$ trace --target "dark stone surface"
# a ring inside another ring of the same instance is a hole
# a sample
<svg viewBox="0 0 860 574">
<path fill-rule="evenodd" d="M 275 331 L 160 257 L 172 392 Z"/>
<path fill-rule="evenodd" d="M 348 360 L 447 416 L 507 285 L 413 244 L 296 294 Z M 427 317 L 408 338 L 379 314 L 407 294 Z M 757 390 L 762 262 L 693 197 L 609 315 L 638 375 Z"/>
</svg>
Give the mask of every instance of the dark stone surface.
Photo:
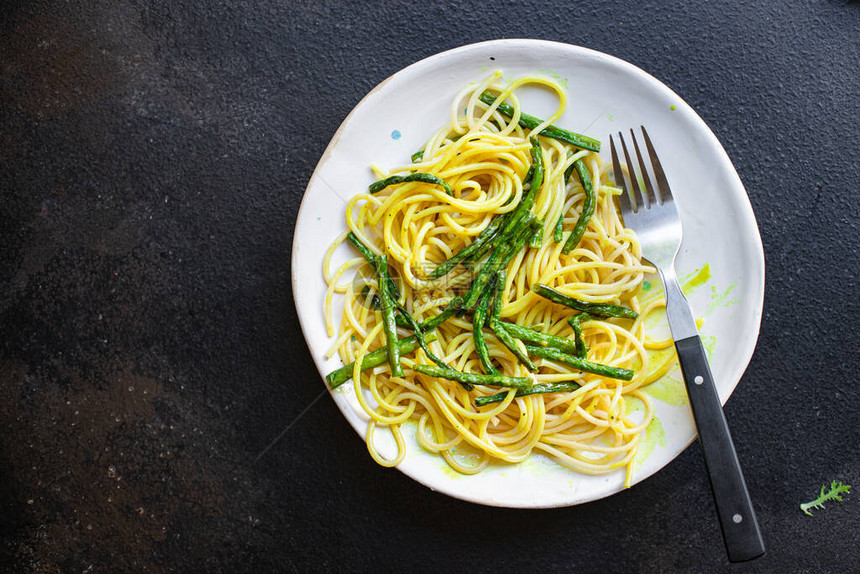
<svg viewBox="0 0 860 574">
<path fill-rule="evenodd" d="M 860 84 L 860 5 L 856 2 L 608 2 L 577 6 L 562 2 L 335 3 L 326 2 L 5 2 L 0 17 L 0 566 L 22 572 L 199 571 L 546 571 L 849 572 L 860 562 L 860 502 L 857 492 L 809 519 L 796 507 L 833 477 L 858 486 L 860 336 L 857 281 Z M 537 37 L 587 46 L 629 60 L 664 81 L 695 108 L 720 138 L 747 188 L 761 229 L 767 260 L 766 308 L 758 348 L 745 377 L 726 408 L 769 551 L 754 563 L 731 567 L 726 560 L 697 444 L 654 477 L 609 499 L 567 509 L 527 511 L 480 507 L 435 494 L 394 470 L 378 468 L 329 398 L 312 403 L 323 389 L 299 330 L 289 284 L 292 229 L 305 185 L 337 125 L 367 91 L 397 70 L 427 55 L 474 41 L 508 37 Z M 256 463 L 254 458 L 293 420 L 288 434 Z"/>
</svg>

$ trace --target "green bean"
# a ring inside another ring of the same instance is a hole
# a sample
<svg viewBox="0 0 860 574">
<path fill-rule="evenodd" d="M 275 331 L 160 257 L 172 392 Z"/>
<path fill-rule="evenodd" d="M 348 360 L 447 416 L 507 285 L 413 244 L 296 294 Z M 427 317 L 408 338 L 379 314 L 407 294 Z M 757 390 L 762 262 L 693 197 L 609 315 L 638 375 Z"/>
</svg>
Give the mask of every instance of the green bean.
<svg viewBox="0 0 860 574">
<path fill-rule="evenodd" d="M 523 186 L 521 197 L 522 202 L 522 196 L 529 192 L 530 192 L 533 178 L 535 170 L 535 166 L 534 161 L 530 166 L 522 182 Z"/>
<path fill-rule="evenodd" d="M 408 325 L 407 327 L 413 331 L 420 346 L 430 360 L 440 366 L 447 367 L 447 365 L 431 352 L 425 340 L 424 334 L 421 327 L 417 322 L 405 308 L 405 307 L 395 300 L 394 304 L 399 314 L 396 319 L 402 317 Z"/>
<path fill-rule="evenodd" d="M 398 308 L 403 315 L 408 318 L 410 325 L 420 346 L 430 360 L 442 368 L 451 368 L 431 352 L 425 341 L 422 329 L 434 329 L 441 324 L 456 312 L 460 305 L 456 300 L 462 298 L 454 298 L 449 304 L 443 312 L 419 324 L 409 315 L 403 307 L 398 304 Z M 468 392 L 472 390 L 473 386 L 466 383 L 460 383 Z"/>
<path fill-rule="evenodd" d="M 463 302 L 463 298 L 458 296 L 451 299 L 443 311 L 433 317 L 427 319 L 420 324 L 421 330 L 428 331 L 433 330 L 446 321 L 458 311 L 462 306 Z"/>
<path fill-rule="evenodd" d="M 347 235 L 347 239 L 352 245 L 356 247 L 367 262 L 373 264 L 376 256 L 374 252 L 373 252 L 367 247 L 361 241 L 354 233 L 350 231 Z"/>
<path fill-rule="evenodd" d="M 468 261 L 472 256 L 483 248 L 483 246 L 493 240 L 497 232 L 506 219 L 504 216 L 495 217 L 470 245 L 466 246 L 450 258 L 441 264 L 429 275 L 429 279 L 433 280 L 443 276 L 449 272 L 461 262 Z"/>
<path fill-rule="evenodd" d="M 434 329 L 440 325 L 454 314 L 462 305 L 462 297 L 454 297 L 440 314 L 426 320 L 420 324 L 421 330 L 428 331 Z M 368 262 L 375 266 L 375 262 L 376 256 L 351 232 L 347 234 L 347 239 L 358 249 Z M 399 300 L 399 289 L 388 271 L 386 265 L 386 282 L 393 295 L 395 300 Z M 409 322 L 398 315 L 396 321 L 399 326 L 409 328 Z M 378 309 L 380 304 L 378 296 L 374 295 L 371 301 L 371 305 L 373 309 Z M 366 286 L 361 291 L 362 295 L 366 298 L 369 293 L 370 287 Z"/>
<path fill-rule="evenodd" d="M 517 345 L 515 340 L 501 325 L 502 321 L 491 321 L 491 329 L 501 343 L 506 346 L 529 371 L 533 372 L 537 372 L 537 368 L 524 351 Z"/>
<path fill-rule="evenodd" d="M 531 224 L 536 220 L 534 215 L 528 214 L 520 228 L 516 229 L 498 245 L 479 272 L 464 300 L 464 309 L 472 309 L 476 305 L 488 282 L 498 271 L 506 266 L 510 259 L 523 248 L 534 232 Z"/>
<path fill-rule="evenodd" d="M 501 310 L 503 293 L 506 280 L 506 270 L 501 270 L 497 275 L 492 310 L 490 317 L 490 327 L 493 332 L 499 341 L 508 348 L 527 369 L 532 372 L 537 372 L 537 368 L 512 337 L 508 333 L 501 324 L 500 315 Z"/>
<path fill-rule="evenodd" d="M 531 289 L 539 295 L 551 301 L 571 308 L 579 311 L 586 312 L 592 315 L 603 317 L 616 317 L 634 319 L 638 317 L 638 313 L 628 308 L 622 306 L 604 303 L 593 303 L 576 299 L 561 293 L 543 284 L 538 284 Z"/>
<path fill-rule="evenodd" d="M 473 315 L 473 339 L 476 351 L 486 374 L 494 374 L 498 372 L 490 359 L 488 349 L 484 338 L 483 327 L 486 321 L 487 316 L 488 304 L 492 296 L 492 284 L 491 282 L 479 300 Z"/>
<path fill-rule="evenodd" d="M 575 342 L 565 338 L 543 333 L 512 323 L 500 321 L 499 325 L 515 338 L 546 347 L 556 348 L 569 353 L 576 354 L 576 349 Z"/>
<path fill-rule="evenodd" d="M 488 282 L 493 276 L 497 270 L 501 268 L 501 264 L 507 251 L 511 246 L 508 242 L 504 242 L 495 248 L 489 257 L 482 266 L 465 296 L 463 308 L 466 310 L 474 308 L 485 289 Z"/>
<path fill-rule="evenodd" d="M 543 182 L 544 172 L 542 148 L 538 139 L 531 136 L 530 141 L 532 145 L 530 152 L 532 159 L 532 165 L 533 171 L 528 194 L 524 194 L 524 196 L 517 208 L 512 212 L 512 216 L 507 224 L 505 231 L 509 231 L 519 226 L 534 204 Z"/>
<path fill-rule="evenodd" d="M 585 149 L 596 152 L 600 152 L 600 142 L 590 137 L 550 125 L 539 134 L 551 138 Z M 521 112 L 518 124 L 528 129 L 533 129 L 543 122 L 543 120 Z M 513 107 L 502 102 L 497 108 L 499 112 L 509 117 L 513 117 L 514 111 Z M 481 101 L 491 106 L 496 101 L 497 97 L 486 91 L 480 96 Z"/>
<path fill-rule="evenodd" d="M 539 248 L 542 242 L 543 236 L 544 226 L 544 222 L 539 222 L 534 234 L 530 239 L 529 244 L 530 248 Z"/>
<path fill-rule="evenodd" d="M 596 205 L 596 196 L 593 183 L 587 169 L 581 159 L 575 161 L 573 165 L 580 179 L 585 194 L 585 198 L 582 210 L 573 230 L 566 241 L 562 249 L 562 253 L 567 254 L 578 245 L 585 232 L 588 223 L 594 213 Z"/>
<path fill-rule="evenodd" d="M 573 367 L 581 371 L 587 372 L 610 378 L 628 381 L 632 379 L 635 374 L 635 371 L 592 362 L 563 352 L 557 349 L 553 348 L 531 346 L 527 345 L 526 350 L 529 355 L 556 361 Z"/>
<path fill-rule="evenodd" d="M 530 139 L 531 146 L 530 153 L 533 162 L 534 170 L 532 177 L 530 188 L 530 202 L 526 211 L 531 208 L 542 185 L 544 176 L 544 169 L 542 149 L 538 138 L 532 136 Z"/>
<path fill-rule="evenodd" d="M 371 289 L 369 285 L 365 285 L 361 291 L 361 295 L 365 300 L 365 304 L 369 304 L 372 309 L 378 310 L 380 306 L 380 301 L 378 295 L 374 295 L 371 297 L 369 297 Z"/>
<path fill-rule="evenodd" d="M 572 164 L 567 167 L 564 173 L 564 178 L 563 180 L 565 185 L 567 185 L 574 169 L 574 165 Z"/>
<path fill-rule="evenodd" d="M 392 376 L 400 377 L 404 376 L 400 360 L 395 312 L 395 307 L 394 302 L 386 281 L 387 269 L 387 257 L 383 255 L 376 258 L 376 273 L 377 283 L 380 288 L 380 305 L 382 314 L 388 359 L 391 370 Z"/>
<path fill-rule="evenodd" d="M 582 332 L 581 323 L 593 319 L 588 313 L 583 312 L 567 319 L 574 331 L 576 350 L 576 356 L 583 358 L 587 358 L 588 348 L 584 340 Z"/>
<path fill-rule="evenodd" d="M 341 385 L 352 378 L 355 363 L 353 362 L 330 373 L 325 377 L 330 389 L 334 389 Z M 362 372 L 378 366 L 388 362 L 387 347 L 382 347 L 374 351 L 370 352 L 365 355 L 360 368 Z M 405 355 L 414 351 L 420 346 L 416 337 L 414 335 L 396 341 L 400 354 Z M 437 334 L 434 332 L 425 333 L 425 341 L 429 343 L 437 340 Z"/>
<path fill-rule="evenodd" d="M 555 243 L 560 243 L 563 239 L 563 227 L 564 213 L 560 214 L 555 226 L 554 232 L 553 239 Z"/>
<path fill-rule="evenodd" d="M 347 234 L 347 239 L 352 245 L 356 247 L 368 263 L 375 268 L 376 262 L 376 255 L 366 246 L 362 242 L 352 231 Z M 390 273 L 386 273 L 388 287 L 389 287 L 392 297 L 396 300 L 400 300 L 400 292 Z M 377 289 L 381 291 L 381 286 Z"/>
<path fill-rule="evenodd" d="M 395 321 L 398 327 L 412 329 L 412 323 L 414 320 L 402 306 L 395 299 L 395 303 L 399 312 L 395 317 Z M 375 294 L 370 298 L 370 287 L 366 284 L 360 293 L 365 298 L 365 304 L 370 306 L 371 309 L 376 310 L 380 310 L 380 301 L 379 296 Z"/>
<path fill-rule="evenodd" d="M 513 377 L 497 373 L 495 374 L 486 374 L 466 373 L 449 368 L 442 368 L 429 365 L 416 365 L 414 369 L 415 371 L 426 375 L 474 385 L 478 385 L 507 387 L 519 389 L 527 389 L 533 387 L 531 378 Z"/>
<path fill-rule="evenodd" d="M 562 382 L 558 383 L 541 383 L 533 385 L 530 389 L 521 389 L 516 391 L 515 397 L 520 397 L 535 394 L 542 394 L 560 392 L 567 392 L 576 390 L 581 386 L 577 383 L 573 382 Z M 503 401 L 508 395 L 509 391 L 505 391 L 494 395 L 478 397 L 475 400 L 475 405 L 480 406 Z"/>
<path fill-rule="evenodd" d="M 506 279 L 506 270 L 502 268 L 496 275 L 494 279 L 493 299 L 489 317 L 490 322 L 500 320 L 500 316 L 502 304 L 502 300 Z"/>
<path fill-rule="evenodd" d="M 391 185 L 407 182 L 411 182 L 416 181 L 431 184 L 440 185 L 449 196 L 453 194 L 451 187 L 445 181 L 434 175 L 420 172 L 417 172 L 404 176 L 395 175 L 375 182 L 369 186 L 370 193 L 376 193 Z"/>
</svg>

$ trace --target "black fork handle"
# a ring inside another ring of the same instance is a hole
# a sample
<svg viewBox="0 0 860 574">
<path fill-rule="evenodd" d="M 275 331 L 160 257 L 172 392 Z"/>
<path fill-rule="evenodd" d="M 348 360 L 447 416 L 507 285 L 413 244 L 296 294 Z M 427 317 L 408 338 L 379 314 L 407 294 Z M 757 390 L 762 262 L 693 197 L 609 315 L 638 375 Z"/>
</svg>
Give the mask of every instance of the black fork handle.
<svg viewBox="0 0 860 574">
<path fill-rule="evenodd" d="M 731 562 L 747 561 L 762 555 L 766 551 L 742 472 L 700 337 L 696 335 L 674 342 L 686 385 L 695 420 L 728 556 Z"/>
</svg>

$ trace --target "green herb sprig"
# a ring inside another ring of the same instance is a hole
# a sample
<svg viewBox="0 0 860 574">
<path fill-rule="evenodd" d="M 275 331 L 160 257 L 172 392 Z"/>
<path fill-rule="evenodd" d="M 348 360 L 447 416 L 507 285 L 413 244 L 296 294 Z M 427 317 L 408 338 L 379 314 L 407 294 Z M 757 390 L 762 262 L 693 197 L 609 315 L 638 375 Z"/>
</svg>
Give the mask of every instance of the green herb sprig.
<svg viewBox="0 0 860 574">
<path fill-rule="evenodd" d="M 842 494 L 850 494 L 851 485 L 847 485 L 835 480 L 830 485 L 830 490 L 826 492 L 827 484 L 822 485 L 819 496 L 815 500 L 805 503 L 799 505 L 801 510 L 807 515 L 812 516 L 810 509 L 814 508 L 819 509 L 824 509 L 823 503 L 831 500 L 842 501 Z"/>
</svg>

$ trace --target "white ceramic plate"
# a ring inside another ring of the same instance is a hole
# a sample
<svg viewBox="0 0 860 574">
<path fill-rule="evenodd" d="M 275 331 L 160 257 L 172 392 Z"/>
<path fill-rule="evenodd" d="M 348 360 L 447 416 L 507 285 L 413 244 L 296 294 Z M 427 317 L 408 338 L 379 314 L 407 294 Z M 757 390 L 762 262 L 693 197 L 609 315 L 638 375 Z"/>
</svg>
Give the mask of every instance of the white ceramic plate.
<svg viewBox="0 0 860 574">
<path fill-rule="evenodd" d="M 296 225 L 292 256 L 292 286 L 299 319 L 315 363 L 322 376 L 340 366 L 339 358 L 323 359 L 332 342 L 326 335 L 322 310 L 325 290 L 321 266 L 326 248 L 345 227 L 344 208 L 349 197 L 366 189 L 373 179 L 369 165 L 400 166 L 446 121 L 451 98 L 462 88 L 500 68 L 507 80 L 537 72 L 556 78 L 569 89 L 570 105 L 556 125 L 608 141 L 608 134 L 645 124 L 661 157 L 683 219 L 684 239 L 677 263 L 679 276 L 688 278 L 689 296 L 695 316 L 704 318 L 701 333 L 711 356 L 711 364 L 721 400 L 725 402 L 739 381 L 753 353 L 761 320 L 764 286 L 764 255 L 752 209 L 740 180 L 720 143 L 696 112 L 666 86 L 633 65 L 604 54 L 571 45 L 535 40 L 500 40 L 465 46 L 430 57 L 402 70 L 373 89 L 345 119 L 320 160 L 305 193 Z M 463 476 L 452 471 L 442 459 L 423 450 L 414 439 L 414 427 L 406 427 L 408 453 L 398 469 L 427 486 L 454 497 L 487 505 L 534 508 L 573 505 L 611 495 L 623 488 L 623 472 L 589 477 L 566 469 L 540 454 L 519 465 L 494 464 L 476 476 Z M 649 388 L 656 404 L 656 422 L 649 427 L 636 463 L 634 482 L 641 481 L 667 464 L 695 439 L 695 427 L 679 373 L 674 372 Z M 335 402 L 363 440 L 368 418 L 357 404 L 351 381 L 332 393 Z M 517 91 L 524 111 L 545 118 L 558 104 L 548 92 L 535 89 Z M 395 454 L 390 432 L 378 431 L 376 441 L 383 454 Z M 345 247 L 339 258 L 355 257 Z M 608 160 L 608 145 L 604 145 L 603 155 Z"/>
</svg>

